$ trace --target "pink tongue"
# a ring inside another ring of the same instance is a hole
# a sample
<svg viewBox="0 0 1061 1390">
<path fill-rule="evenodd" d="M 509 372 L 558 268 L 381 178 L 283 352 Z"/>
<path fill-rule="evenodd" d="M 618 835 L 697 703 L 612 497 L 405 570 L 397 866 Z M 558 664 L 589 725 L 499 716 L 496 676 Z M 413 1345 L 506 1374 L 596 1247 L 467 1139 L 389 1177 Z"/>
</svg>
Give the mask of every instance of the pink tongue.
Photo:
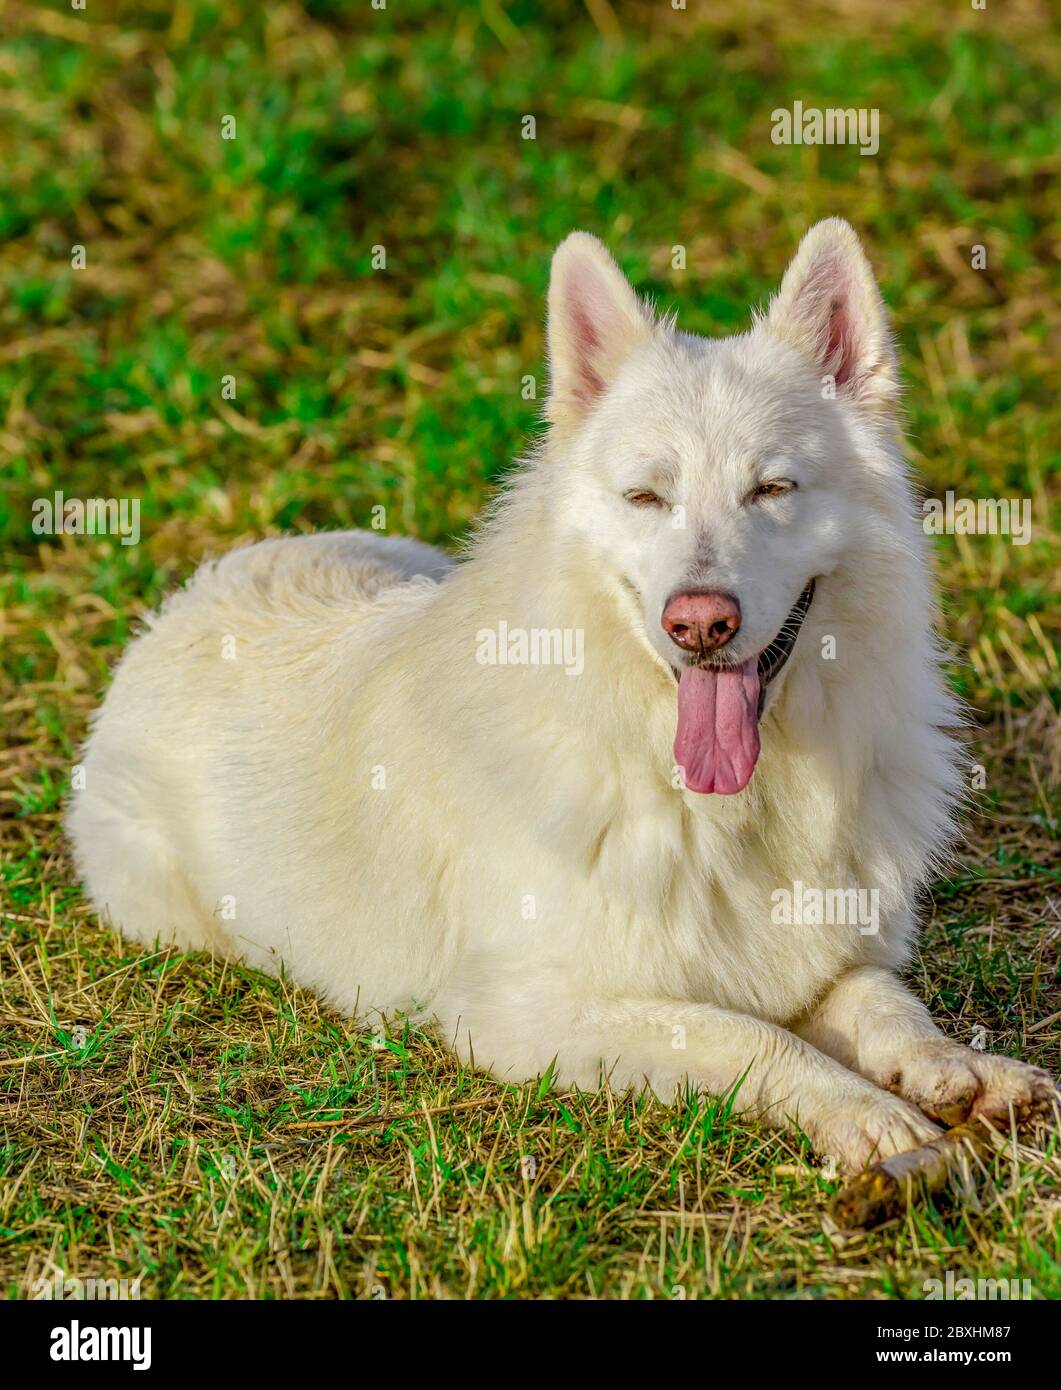
<svg viewBox="0 0 1061 1390">
<path fill-rule="evenodd" d="M 684 769 L 685 785 L 694 792 L 729 794 L 740 792 L 751 778 L 760 750 L 757 710 L 759 687 L 756 657 L 751 657 L 742 666 L 723 671 L 700 668 L 686 668 L 681 675 L 678 694 L 678 723 L 674 746 L 676 763 Z"/>
</svg>

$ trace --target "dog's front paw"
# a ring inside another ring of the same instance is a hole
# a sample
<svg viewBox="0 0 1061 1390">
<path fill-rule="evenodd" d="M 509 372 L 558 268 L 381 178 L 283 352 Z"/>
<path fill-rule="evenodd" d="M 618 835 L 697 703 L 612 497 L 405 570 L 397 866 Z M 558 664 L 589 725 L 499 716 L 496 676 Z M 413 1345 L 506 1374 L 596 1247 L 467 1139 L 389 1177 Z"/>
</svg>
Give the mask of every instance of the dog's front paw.
<svg viewBox="0 0 1061 1390">
<path fill-rule="evenodd" d="M 985 1053 L 945 1040 L 930 1040 L 913 1046 L 878 1078 L 879 1085 L 917 1106 L 927 1115 L 949 1126 L 982 1116 L 1009 1127 L 1011 1110 L 1019 1128 L 1041 1122 L 1057 1123 L 1059 1099 L 1057 1084 L 1047 1072 L 1011 1058 Z"/>
<path fill-rule="evenodd" d="M 872 1163 L 921 1146 L 938 1137 L 943 1132 L 916 1107 L 882 1092 L 839 1102 L 826 1108 L 804 1127 L 818 1153 L 826 1158 L 832 1157 L 838 1170 L 849 1174 L 861 1172 Z"/>
</svg>

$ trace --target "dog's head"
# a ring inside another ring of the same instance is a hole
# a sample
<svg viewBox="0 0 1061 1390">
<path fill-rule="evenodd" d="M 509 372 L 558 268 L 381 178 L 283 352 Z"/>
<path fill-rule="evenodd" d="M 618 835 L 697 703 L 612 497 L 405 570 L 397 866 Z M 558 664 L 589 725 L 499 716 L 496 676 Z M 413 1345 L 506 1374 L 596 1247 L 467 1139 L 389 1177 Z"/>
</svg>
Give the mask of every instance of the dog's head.
<svg viewBox="0 0 1061 1390">
<path fill-rule="evenodd" d="M 759 752 L 758 723 L 790 665 L 800 660 L 798 632 L 823 585 L 864 554 L 895 512 L 895 459 L 881 443 L 895 431 L 890 408 L 897 390 L 896 366 L 882 299 L 858 239 L 846 222 L 831 220 L 815 225 L 802 242 L 768 311 L 745 335 L 712 341 L 679 331 L 640 302 L 604 247 L 587 233 L 572 233 L 555 253 L 549 294 L 550 420 L 566 461 L 564 520 L 586 538 L 626 596 L 648 651 L 672 670 L 678 682 L 676 757 L 693 791 L 737 792 L 747 784 Z"/>
</svg>

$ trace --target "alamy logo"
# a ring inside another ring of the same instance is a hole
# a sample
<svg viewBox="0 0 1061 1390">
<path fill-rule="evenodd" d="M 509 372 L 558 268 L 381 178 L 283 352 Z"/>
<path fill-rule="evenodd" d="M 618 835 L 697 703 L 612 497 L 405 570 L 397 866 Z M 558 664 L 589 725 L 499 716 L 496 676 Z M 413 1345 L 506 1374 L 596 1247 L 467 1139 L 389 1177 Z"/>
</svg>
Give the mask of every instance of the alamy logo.
<svg viewBox="0 0 1061 1390">
<path fill-rule="evenodd" d="M 119 535 L 122 545 L 136 545 L 140 539 L 140 499 L 91 498 L 83 499 L 74 497 L 68 498 L 59 490 L 51 496 L 33 500 L 31 528 L 35 534 L 64 535 Z"/>
<path fill-rule="evenodd" d="M 30 1295 L 33 1300 L 77 1301 L 86 1300 L 120 1301 L 140 1299 L 141 1276 L 131 1280 L 124 1278 L 105 1278 L 87 1277 L 83 1279 L 77 1276 L 66 1275 L 61 1269 L 56 1269 L 51 1279 L 43 1277 L 34 1280 L 30 1288 Z"/>
<path fill-rule="evenodd" d="M 151 1367 L 151 1328 L 81 1326 L 77 1320 L 72 1320 L 68 1327 L 60 1326 L 52 1329 L 50 1356 L 53 1361 L 94 1362 L 132 1362 L 134 1370 L 145 1370 Z"/>
<path fill-rule="evenodd" d="M 791 111 L 786 108 L 775 109 L 771 114 L 773 125 L 770 138 L 774 144 L 799 145 L 860 145 L 860 156 L 873 156 L 879 151 L 879 108 L 832 108 L 824 110 L 811 107 L 804 108 L 803 102 L 796 100 Z"/>
<path fill-rule="evenodd" d="M 1001 534 L 1011 536 L 1015 545 L 1026 545 L 1031 539 L 1031 499 L 1018 499 L 956 498 L 953 491 L 947 490 L 943 500 L 928 497 L 923 503 L 923 528 L 926 534 Z"/>
<path fill-rule="evenodd" d="M 879 889 L 847 888 L 820 889 L 796 880 L 790 888 L 778 888 L 771 893 L 771 921 L 777 925 L 837 925 L 856 926 L 861 935 L 876 935 L 879 931 Z"/>
<path fill-rule="evenodd" d="M 527 629 L 509 626 L 505 620 L 500 620 L 496 629 L 484 628 L 476 632 L 476 660 L 479 665 L 501 665 L 563 666 L 566 675 L 580 675 L 584 668 L 584 631 L 579 628 Z"/>
<path fill-rule="evenodd" d="M 922 1287 L 927 1301 L 938 1300 L 958 1301 L 973 1300 L 1031 1300 L 1033 1296 L 1031 1281 L 1027 1279 L 991 1279 L 964 1277 L 956 1278 L 953 1270 L 947 1270 L 944 1281 L 937 1278 L 925 1279 Z"/>
</svg>

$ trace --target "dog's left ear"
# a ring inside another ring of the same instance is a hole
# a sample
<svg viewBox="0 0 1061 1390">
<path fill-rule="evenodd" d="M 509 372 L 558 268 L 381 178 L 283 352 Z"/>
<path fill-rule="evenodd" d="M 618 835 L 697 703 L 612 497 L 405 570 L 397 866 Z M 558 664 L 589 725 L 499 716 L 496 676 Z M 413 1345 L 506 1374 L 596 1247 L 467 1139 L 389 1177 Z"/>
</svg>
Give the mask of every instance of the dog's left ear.
<svg viewBox="0 0 1061 1390">
<path fill-rule="evenodd" d="M 653 334 L 652 319 L 603 244 L 589 233 L 573 232 L 560 244 L 553 256 L 548 301 L 548 342 L 550 385 L 547 416 L 561 432 L 575 428 L 605 392 L 628 354 Z"/>
<path fill-rule="evenodd" d="M 804 237 L 783 278 L 779 292 L 772 301 L 765 322 L 766 329 L 807 354 L 824 382 L 831 380 L 838 396 L 844 395 L 869 408 L 886 405 L 898 395 L 898 372 L 886 311 L 874 274 L 854 230 L 843 219 L 833 218 L 817 223 Z"/>
</svg>

